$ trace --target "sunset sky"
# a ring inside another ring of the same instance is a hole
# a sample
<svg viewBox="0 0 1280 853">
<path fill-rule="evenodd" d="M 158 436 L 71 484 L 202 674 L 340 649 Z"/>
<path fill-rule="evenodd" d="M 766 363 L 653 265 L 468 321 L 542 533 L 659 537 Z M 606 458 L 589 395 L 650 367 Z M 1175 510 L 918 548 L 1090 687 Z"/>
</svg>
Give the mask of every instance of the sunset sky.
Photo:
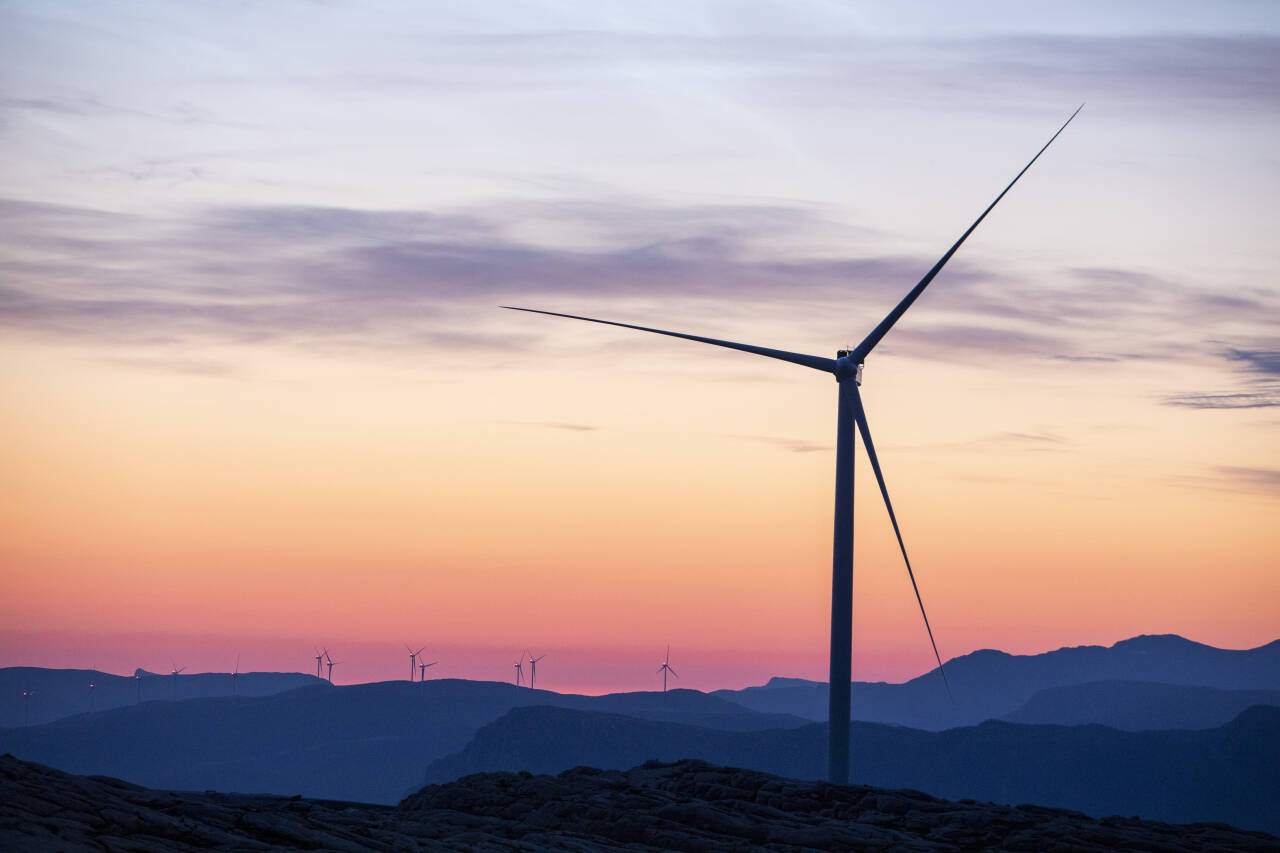
<svg viewBox="0 0 1280 853">
<path fill-rule="evenodd" d="M 332 648 L 339 683 L 404 677 L 404 641 L 426 646 L 437 676 L 503 680 L 524 648 L 545 655 L 539 683 L 556 690 L 653 689 L 667 642 L 683 688 L 739 687 L 779 675 L 826 679 L 836 388 L 829 376 L 755 356 L 496 307 L 522 304 L 821 355 L 862 340 L 1082 101 L 1086 108 L 988 219 L 867 362 L 862 392 L 881 461 L 944 660 L 986 646 L 1024 653 L 1162 632 L 1238 649 L 1280 638 L 1280 6 L 1272 2 L 997 2 L 335 3 L 0 3 L 0 665 L 209 670 L 309 670 L 316 644 Z M 854 678 L 899 681 L 929 670 L 933 655 L 862 448 L 858 448 Z"/>
</svg>

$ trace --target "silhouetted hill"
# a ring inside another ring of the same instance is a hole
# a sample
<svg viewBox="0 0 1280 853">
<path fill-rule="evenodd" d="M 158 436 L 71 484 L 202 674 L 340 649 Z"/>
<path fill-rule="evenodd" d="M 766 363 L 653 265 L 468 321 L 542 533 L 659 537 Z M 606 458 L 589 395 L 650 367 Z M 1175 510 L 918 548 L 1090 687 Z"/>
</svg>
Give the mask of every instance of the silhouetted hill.
<svg viewBox="0 0 1280 853">
<path fill-rule="evenodd" d="M 233 694 L 232 675 L 225 673 L 206 673 L 163 675 L 137 670 L 134 676 L 120 676 L 94 670 L 50 669 L 35 667 L 0 668 L 0 727 L 23 726 L 29 711 L 29 721 L 32 725 L 50 722 L 75 714 L 112 709 L 149 700 L 179 700 Z M 237 675 L 235 689 L 240 696 L 265 696 L 324 682 L 316 677 L 300 673 L 246 673 Z M 23 697 L 24 690 L 31 693 L 29 700 Z"/>
<path fill-rule="evenodd" d="M 1032 806 L 1008 807 L 937 799 L 915 792 L 809 783 L 691 761 L 640 766 L 624 773 L 578 768 L 555 777 L 489 773 L 421 790 L 395 807 L 290 798 L 155 791 L 106 778 L 73 776 L 5 756 L 0 757 L 0 849 L 19 852 L 130 850 L 160 853 L 197 849 L 280 850 L 314 849 L 351 851 L 564 850 L 692 851 L 716 853 L 749 849 L 785 850 L 1020 851 L 1068 850 L 1083 853 L 1122 850 L 1174 853 L 1190 851 L 1280 851 L 1280 839 L 1214 824 L 1176 826 L 1124 818 L 1092 819 L 1077 813 Z"/>
<path fill-rule="evenodd" d="M 1252 650 L 1224 650 L 1191 641 L 1176 635 L 1138 636 L 1108 647 L 1094 646 L 1069 647 L 1042 654 L 1021 656 L 993 650 L 980 650 L 948 661 L 946 668 L 954 699 L 949 699 L 936 669 L 902 684 L 854 682 L 852 690 L 853 719 L 896 724 L 935 731 L 980 722 L 1013 713 L 1040 690 L 1106 680 L 1144 681 L 1178 685 L 1214 687 L 1227 690 L 1274 689 L 1280 682 L 1280 640 Z M 717 691 L 713 694 L 759 711 L 793 714 L 817 721 L 827 720 L 827 687 L 825 683 L 775 678 L 763 687 Z"/>
<path fill-rule="evenodd" d="M 852 777 L 861 784 L 921 790 L 937 796 L 1014 803 L 1031 802 L 1079 810 L 1095 815 L 1123 814 L 1176 822 L 1217 821 L 1273 832 L 1280 831 L 1280 811 L 1276 807 L 1280 783 L 1280 708 L 1258 705 L 1219 729 L 1128 732 L 1102 726 L 1029 726 L 994 721 L 936 733 L 881 724 L 855 723 L 851 728 Z M 519 708 L 483 728 L 461 753 L 434 762 L 427 770 L 427 782 L 442 782 L 471 773 L 501 770 L 553 773 L 581 764 L 616 770 L 647 759 L 695 758 L 803 779 L 818 779 L 825 773 L 826 727 L 822 723 L 789 730 L 730 732 L 546 707 Z"/>
<path fill-rule="evenodd" d="M 1223 725 L 1254 704 L 1280 706 L 1280 690 L 1236 690 L 1130 681 L 1101 681 L 1037 691 L 1019 710 L 1000 718 L 1012 723 L 1075 725 L 1096 723 L 1130 731 L 1157 729 L 1205 729 Z"/>
<path fill-rule="evenodd" d="M 403 681 L 339 687 L 314 686 L 266 697 L 233 699 L 226 697 L 173 702 L 155 701 L 66 718 L 47 725 L 0 731 L 0 750 L 71 772 L 113 775 L 141 784 L 172 789 L 242 791 L 290 794 L 391 803 L 421 784 L 424 769 L 432 760 L 461 749 L 479 727 L 520 705 L 547 704 L 584 710 L 607 709 L 646 718 L 741 730 L 807 724 L 799 718 L 758 713 L 696 691 L 651 692 L 593 697 L 561 694 L 498 683 L 443 679 L 411 684 Z"/>
</svg>

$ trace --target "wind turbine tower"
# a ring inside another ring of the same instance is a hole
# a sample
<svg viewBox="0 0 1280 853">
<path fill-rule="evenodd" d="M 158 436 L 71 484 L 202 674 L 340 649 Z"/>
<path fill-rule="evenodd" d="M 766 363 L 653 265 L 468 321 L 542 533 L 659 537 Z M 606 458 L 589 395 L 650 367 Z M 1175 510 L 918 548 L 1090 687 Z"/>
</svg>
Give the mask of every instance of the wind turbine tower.
<svg viewBox="0 0 1280 853">
<path fill-rule="evenodd" d="M 425 682 L 425 669 L 435 665 L 439 662 L 435 662 L 427 663 L 419 663 L 418 665 L 420 672 L 420 682 Z M 420 648 L 419 652 L 421 652 Z"/>
<path fill-rule="evenodd" d="M 179 669 L 171 657 L 171 662 L 172 668 L 171 672 L 173 693 L 173 698 L 175 702 L 177 699 L 178 675 L 187 668 L 185 665 Z"/>
<path fill-rule="evenodd" d="M 515 678 L 514 682 L 516 687 L 520 686 L 523 675 L 523 664 L 521 659 L 518 659 L 513 665 L 515 672 Z"/>
<path fill-rule="evenodd" d="M 344 663 L 339 661 L 333 661 L 329 654 L 327 647 L 324 651 L 324 655 L 326 659 L 326 664 L 328 668 L 327 673 L 328 682 L 333 686 L 332 675 L 332 671 L 333 667 L 342 663 Z"/>
<path fill-rule="evenodd" d="M 322 678 L 321 671 L 322 663 L 325 653 L 322 653 L 320 649 L 313 647 L 315 652 L 316 674 L 317 679 Z"/>
<path fill-rule="evenodd" d="M 667 674 L 669 673 L 678 678 L 678 674 L 669 666 L 670 648 L 668 644 L 665 659 L 657 671 L 663 675 L 663 692 L 667 692 Z"/>
<path fill-rule="evenodd" d="M 838 350 L 834 359 L 583 316 L 511 306 L 503 308 L 627 328 L 755 354 L 819 371 L 833 376 L 837 385 L 837 430 L 833 541 L 828 728 L 828 778 L 832 783 L 848 783 L 852 645 L 852 579 L 855 431 L 860 435 L 902 554 L 936 659 L 943 686 L 950 693 L 941 660 L 905 548 L 872 440 L 860 392 L 865 360 L 972 233 L 1082 109 L 1082 104 L 911 290 L 855 348 Z"/>
<path fill-rule="evenodd" d="M 407 644 L 405 644 L 405 648 L 409 652 L 410 662 L 410 678 L 409 680 L 412 684 L 414 672 L 417 665 L 417 656 L 422 652 L 425 647 L 422 647 L 415 651 Z"/>
<path fill-rule="evenodd" d="M 541 660 L 546 656 L 545 654 L 536 658 L 535 658 L 526 651 L 529 656 L 530 669 L 529 686 L 531 688 L 535 687 L 536 677 L 536 663 Z"/>
</svg>

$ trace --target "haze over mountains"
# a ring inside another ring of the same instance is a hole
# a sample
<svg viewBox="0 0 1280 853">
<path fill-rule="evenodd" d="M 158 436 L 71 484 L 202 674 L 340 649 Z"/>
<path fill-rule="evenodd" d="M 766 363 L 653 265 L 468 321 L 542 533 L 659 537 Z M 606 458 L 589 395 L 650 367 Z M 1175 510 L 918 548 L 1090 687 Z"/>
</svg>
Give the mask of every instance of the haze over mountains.
<svg viewBox="0 0 1280 853">
<path fill-rule="evenodd" d="M 1280 689 L 1280 639 L 1251 650 L 1224 650 L 1191 641 L 1176 635 L 1143 635 L 1119 642 L 1110 647 L 1092 646 L 1069 647 L 1037 655 L 1013 655 L 993 650 L 981 650 L 947 661 L 946 668 L 954 701 L 949 701 L 939 674 L 935 670 L 901 684 L 855 682 L 853 686 L 853 719 L 889 723 L 935 731 L 1004 717 L 1018 711 L 1037 691 L 1101 681 L 1122 681 L 1218 688 L 1223 690 Z M 823 683 L 797 679 L 775 678 L 763 687 L 715 691 L 716 695 L 756 710 L 792 714 L 817 721 L 826 720 L 827 686 Z M 1102 716 L 1072 720 L 1076 722 L 1108 722 Z M 1139 728 L 1160 727 L 1143 722 Z M 1156 712 L 1151 719 L 1157 720 L 1163 712 Z M 1035 721 L 1059 721 L 1041 717 Z"/>
<path fill-rule="evenodd" d="M 804 778 L 822 776 L 825 730 L 825 685 L 778 677 L 765 686 L 710 694 L 686 690 L 578 696 L 497 683 L 448 679 L 335 687 L 301 674 L 242 674 L 239 697 L 231 697 L 228 675 L 143 678 L 152 700 L 89 713 L 82 706 L 86 671 L 0 670 L 4 719 L 22 718 L 19 682 L 40 679 L 47 696 L 66 695 L 74 714 L 54 722 L 0 730 L 0 751 L 70 772 L 113 776 L 156 788 L 237 791 L 394 803 L 423 784 L 483 770 L 559 771 L 583 763 L 620 769 L 651 759 L 695 758 Z M 1168 635 L 1021 657 L 984 650 L 947 664 L 956 701 L 949 704 L 934 672 L 902 684 L 855 684 L 855 717 L 878 716 L 882 724 L 856 723 L 852 728 L 854 777 L 858 782 L 917 788 L 933 794 L 1079 808 L 1094 814 L 1124 813 L 1175 821 L 1209 819 L 1280 832 L 1257 793 L 1280 791 L 1280 727 L 1275 706 L 1280 706 L 1280 641 L 1249 651 L 1221 650 Z M 223 695 L 172 701 L 173 687 L 227 691 Z M 113 689 L 136 688 L 135 679 L 117 676 Z M 250 697 L 250 685 L 281 692 Z"/>
<path fill-rule="evenodd" d="M 57 670 L 34 667 L 10 667 L 0 670 L 0 727 L 22 726 L 29 719 L 30 724 L 45 723 L 75 714 L 105 710 L 151 700 L 179 700 L 215 696 L 265 696 L 324 682 L 314 676 L 301 673 L 244 672 L 233 677 L 230 673 L 183 673 L 176 676 L 152 673 L 138 668 L 133 676 L 121 676 L 94 670 Z M 30 700 L 24 699 L 23 692 L 30 692 Z"/>
<path fill-rule="evenodd" d="M 110 775 L 153 787 L 184 790 L 231 790 L 393 803 L 421 785 L 425 769 L 433 760 L 462 749 L 479 728 L 515 707 L 544 704 L 736 731 L 807 725 L 802 718 L 757 712 L 696 691 L 647 692 L 596 697 L 568 695 L 498 683 L 443 679 L 410 684 L 406 681 L 335 687 L 325 684 L 258 698 L 217 697 L 175 702 L 153 701 L 92 714 L 81 714 L 48 724 L 0 731 L 0 750 L 70 772 Z"/>
</svg>

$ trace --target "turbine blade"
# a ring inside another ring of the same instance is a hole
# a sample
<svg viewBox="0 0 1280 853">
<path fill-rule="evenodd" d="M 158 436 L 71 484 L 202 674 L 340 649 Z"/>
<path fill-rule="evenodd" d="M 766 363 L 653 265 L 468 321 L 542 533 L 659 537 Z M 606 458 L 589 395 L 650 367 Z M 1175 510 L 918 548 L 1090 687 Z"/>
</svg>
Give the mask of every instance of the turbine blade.
<svg viewBox="0 0 1280 853">
<path fill-rule="evenodd" d="M 902 315 L 914 302 L 970 235 L 1049 146 L 1084 107 L 1082 103 L 1058 130 L 1006 187 L 915 286 L 889 313 L 855 349 L 851 355 L 852 361 L 861 362 L 888 332 Z"/>
<path fill-rule="evenodd" d="M 841 384 L 841 391 L 847 395 L 852 405 L 855 419 L 893 527 L 924 622 L 939 668 L 949 698 L 953 698 L 949 686 L 918 586 L 909 560 L 874 447 L 865 413 L 856 384 L 846 381 Z"/>
<path fill-rule="evenodd" d="M 506 309 L 579 320 L 659 334 L 747 352 L 788 362 L 830 373 L 835 373 L 835 361 L 832 359 L 755 346 L 705 337 L 617 322 L 561 313 L 511 306 L 499 306 Z"/>
<path fill-rule="evenodd" d="M 679 676 L 677 672 L 672 668 L 668 667 L 668 671 L 674 676 L 678 678 L 679 678 Z"/>
</svg>

